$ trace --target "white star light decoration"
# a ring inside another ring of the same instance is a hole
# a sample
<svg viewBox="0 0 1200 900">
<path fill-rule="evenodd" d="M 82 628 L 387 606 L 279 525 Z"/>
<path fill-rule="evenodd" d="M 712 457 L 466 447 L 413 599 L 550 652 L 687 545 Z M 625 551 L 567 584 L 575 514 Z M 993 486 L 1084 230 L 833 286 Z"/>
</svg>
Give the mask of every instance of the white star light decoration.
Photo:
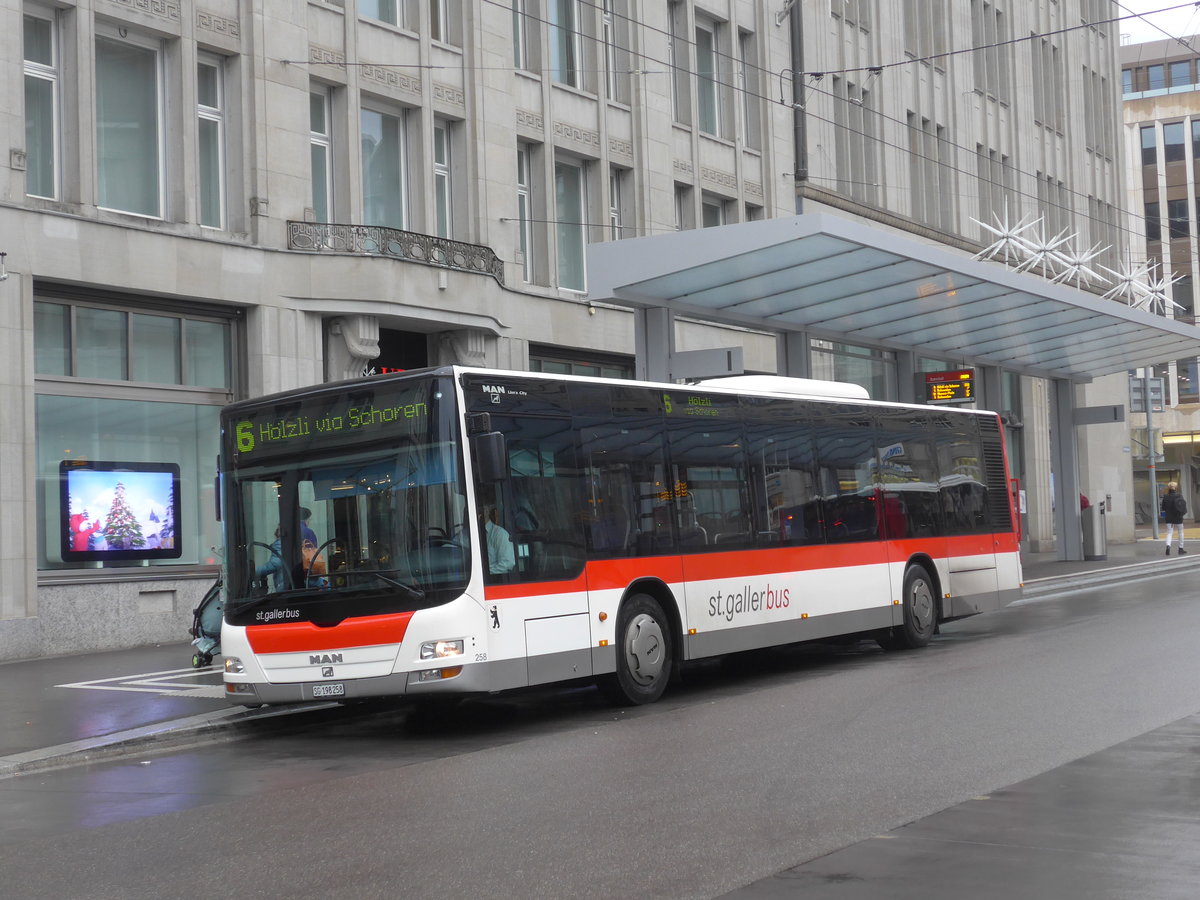
<svg viewBox="0 0 1200 900">
<path fill-rule="evenodd" d="M 1094 267 L 1090 264 L 1108 248 L 1098 244 L 1084 251 L 1068 245 L 1078 236 L 1065 229 L 1052 237 L 1047 236 L 1043 218 L 1011 220 L 1006 203 L 1003 215 L 993 214 L 994 226 L 972 218 L 972 222 L 994 235 L 997 239 L 975 255 L 975 259 L 997 261 L 1023 272 L 1039 271 L 1054 283 L 1072 283 L 1078 288 L 1085 284 L 1115 284 L 1102 296 L 1106 299 L 1120 299 L 1133 308 L 1166 316 L 1168 308 L 1184 309 L 1169 296 L 1171 287 L 1185 276 L 1151 275 L 1151 261 L 1122 264 L 1119 272 L 1098 264 Z M 1097 269 L 1103 270 L 1110 278 L 1100 274 Z"/>
</svg>

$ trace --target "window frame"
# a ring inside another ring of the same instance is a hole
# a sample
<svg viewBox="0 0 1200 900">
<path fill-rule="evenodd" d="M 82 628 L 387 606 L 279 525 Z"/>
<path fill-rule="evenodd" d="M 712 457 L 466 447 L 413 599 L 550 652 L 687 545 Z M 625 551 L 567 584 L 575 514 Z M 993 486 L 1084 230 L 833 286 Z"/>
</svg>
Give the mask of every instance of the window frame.
<svg viewBox="0 0 1200 900">
<path fill-rule="evenodd" d="M 26 196 L 49 200 L 59 200 L 62 194 L 62 123 L 61 31 L 57 12 L 34 6 L 26 6 L 22 19 L 23 36 L 25 18 L 46 22 L 48 26 L 50 45 L 50 60 L 48 64 L 30 59 L 23 40 L 22 56 L 23 62 L 23 85 L 26 104 L 25 108 Z M 34 193 L 29 190 L 29 181 L 31 153 L 30 126 L 28 103 L 30 79 L 49 82 L 51 90 L 50 121 L 51 125 L 50 156 L 50 194 Z"/>
<path fill-rule="evenodd" d="M 580 90 L 584 89 L 583 71 L 582 20 L 579 0 L 546 0 L 546 20 L 548 32 L 550 55 L 548 73 L 553 83 Z"/>
<path fill-rule="evenodd" d="M 225 60 L 216 54 L 201 52 L 197 56 L 197 97 L 196 101 L 197 131 L 197 220 L 202 228 L 220 230 L 226 228 L 228 199 L 227 174 L 228 159 L 226 146 L 228 130 L 227 113 Z M 205 193 L 202 141 L 202 132 L 205 121 L 216 124 L 216 184 L 208 186 L 208 190 L 215 190 L 217 221 L 213 223 L 204 221 Z M 216 72 L 216 100 L 219 105 L 215 107 L 204 104 L 200 97 L 200 70 L 205 65 Z"/>
<path fill-rule="evenodd" d="M 556 240 L 556 273 L 555 282 L 561 290 L 583 293 L 587 291 L 586 250 L 588 239 L 588 186 L 589 166 L 586 160 L 563 156 L 554 160 Z M 577 190 L 573 190 L 569 196 L 563 191 L 560 174 L 564 169 L 577 173 Z M 576 262 L 578 270 L 578 282 L 564 283 L 564 274 L 568 274 L 563 263 L 569 260 Z M 574 201 L 579 211 L 579 222 L 564 220 L 565 204 L 569 200 Z"/>
<path fill-rule="evenodd" d="M 96 142 L 94 165 L 96 205 L 99 209 L 152 220 L 166 220 L 167 155 L 164 141 L 166 118 L 166 77 L 167 49 L 163 40 L 153 36 L 105 24 L 97 24 L 93 37 L 94 63 L 93 70 L 97 89 L 93 92 L 94 115 L 94 134 Z M 154 127 L 156 178 L 156 212 L 147 212 L 108 205 L 102 202 L 102 193 L 105 182 L 102 173 L 103 156 L 102 151 L 100 97 L 99 85 L 101 81 L 99 70 L 100 55 L 99 46 L 101 42 L 118 46 L 129 45 L 150 52 L 153 56 L 155 76 L 155 114 Z"/>
<path fill-rule="evenodd" d="M 311 184 L 310 199 L 315 221 L 328 223 L 333 220 L 334 197 L 333 173 L 334 159 L 334 146 L 331 123 L 332 109 L 332 87 L 318 84 L 314 87 L 310 85 L 309 95 L 310 101 L 310 131 L 309 135 L 310 149 L 310 180 Z M 321 180 L 324 191 L 324 210 L 318 208 L 316 191 L 318 180 L 314 162 L 314 154 L 319 148 L 324 155 L 324 169 Z M 317 131 L 313 126 L 313 102 L 319 99 L 325 128 L 324 132 Z"/>
<path fill-rule="evenodd" d="M 725 125 L 722 98 L 722 72 L 718 25 L 715 21 L 697 16 L 694 30 L 695 52 L 696 56 L 695 73 L 697 88 L 697 127 L 700 132 L 718 138 L 723 136 Z M 709 46 L 705 48 L 702 36 L 707 38 Z M 711 65 L 711 71 L 704 69 L 706 63 Z"/>
<path fill-rule="evenodd" d="M 451 174 L 452 168 L 454 123 L 447 119 L 435 118 L 433 128 L 432 164 L 434 187 L 433 195 L 434 207 L 434 226 L 433 233 L 440 237 L 449 239 L 453 237 L 453 188 Z"/>
<path fill-rule="evenodd" d="M 411 216 L 409 205 L 411 196 L 408 145 L 408 109 L 389 108 L 364 101 L 360 111 L 359 135 L 362 146 L 364 133 L 364 120 L 367 115 L 380 117 L 380 124 L 385 125 L 388 120 L 396 122 L 396 161 L 398 170 L 394 186 L 398 197 L 397 209 L 400 219 L 399 223 L 388 221 L 375 221 L 370 212 L 372 194 L 368 194 L 368 161 L 364 154 L 362 159 L 363 181 L 362 196 L 363 224 L 370 226 L 385 227 L 409 231 Z M 360 152 L 365 153 L 365 147 Z"/>
</svg>

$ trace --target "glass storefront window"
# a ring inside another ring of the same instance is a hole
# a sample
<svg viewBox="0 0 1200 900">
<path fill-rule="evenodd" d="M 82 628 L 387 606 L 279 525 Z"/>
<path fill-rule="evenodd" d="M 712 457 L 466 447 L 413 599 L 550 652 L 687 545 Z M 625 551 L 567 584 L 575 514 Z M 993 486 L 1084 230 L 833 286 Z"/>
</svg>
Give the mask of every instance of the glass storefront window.
<svg viewBox="0 0 1200 900">
<path fill-rule="evenodd" d="M 59 304 L 34 302 L 35 371 L 39 375 L 70 375 L 69 315 L 69 307 Z"/>
<path fill-rule="evenodd" d="M 131 381 L 176 384 L 180 383 L 180 319 L 172 317 L 140 314 L 132 314 L 131 319 L 133 347 Z"/>
<path fill-rule="evenodd" d="M 228 338 L 228 328 L 224 323 L 186 320 L 187 368 L 187 385 L 222 388 L 230 388 L 230 373 Z"/>
<path fill-rule="evenodd" d="M 61 508 L 59 478 L 61 461 L 77 459 L 127 463 L 174 463 L 180 467 L 181 516 L 173 525 L 182 553 L 178 559 L 142 561 L 141 565 L 215 564 L 220 537 L 213 496 L 214 478 L 219 439 L 219 406 L 139 400 L 100 399 L 40 394 L 37 399 L 38 568 L 43 569 L 92 568 L 139 563 L 62 562 L 62 534 L 71 515 L 80 516 L 103 529 L 112 508 Z M 161 521 L 166 510 L 133 510 L 149 529 L 152 522 Z"/>
<path fill-rule="evenodd" d="M 125 380 L 127 376 L 127 345 L 126 314 L 120 311 L 81 306 L 75 309 L 76 322 L 74 331 L 76 355 L 74 375 L 82 378 L 115 380 Z"/>
<path fill-rule="evenodd" d="M 34 300 L 36 390 L 37 504 L 37 557 L 39 569 L 58 570 L 176 565 L 216 565 L 220 540 L 213 493 L 219 441 L 219 410 L 233 399 L 233 317 L 195 318 L 163 308 L 121 308 L 67 296 Z M 71 552 L 113 549 L 100 544 L 116 502 L 115 496 L 68 497 L 65 507 L 59 490 L 62 462 L 117 463 L 120 472 L 146 464 L 179 466 L 179 515 L 158 497 L 152 503 L 132 487 L 122 501 L 133 514 L 147 542 L 134 547 L 159 548 L 167 534 L 181 556 L 146 559 L 137 554 L 101 561 L 63 560 L 63 540 L 69 533 Z"/>
</svg>

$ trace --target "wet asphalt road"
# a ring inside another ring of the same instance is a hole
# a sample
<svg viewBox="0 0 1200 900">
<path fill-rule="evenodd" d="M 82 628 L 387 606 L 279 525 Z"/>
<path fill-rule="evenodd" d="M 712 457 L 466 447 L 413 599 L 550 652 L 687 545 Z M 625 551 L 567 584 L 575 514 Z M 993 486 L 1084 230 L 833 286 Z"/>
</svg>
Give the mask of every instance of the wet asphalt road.
<svg viewBox="0 0 1200 900">
<path fill-rule="evenodd" d="M 925 651 L 886 655 L 866 643 L 850 648 L 795 648 L 698 667 L 657 706 L 623 711 L 605 707 L 592 689 L 563 690 L 465 703 L 448 714 L 416 713 L 397 707 L 351 709 L 308 719 L 298 730 L 272 727 L 249 739 L 0 780 L 0 864 L 6 898 L 232 896 L 281 897 L 586 897 L 627 893 L 645 897 L 714 897 L 766 879 L 826 854 L 1000 790 L 1200 711 L 1200 573 L 1177 575 L 1033 602 L 953 624 Z M 1200 876 L 1200 849 L 1184 860 L 1164 835 L 1161 850 Z M 923 897 L 963 897 L 961 883 L 942 893 L 926 878 Z M 1169 790 L 1200 793 L 1196 777 Z M 1072 894 L 1069 881 L 1059 900 L 1098 896 L 1093 892 Z"/>
</svg>

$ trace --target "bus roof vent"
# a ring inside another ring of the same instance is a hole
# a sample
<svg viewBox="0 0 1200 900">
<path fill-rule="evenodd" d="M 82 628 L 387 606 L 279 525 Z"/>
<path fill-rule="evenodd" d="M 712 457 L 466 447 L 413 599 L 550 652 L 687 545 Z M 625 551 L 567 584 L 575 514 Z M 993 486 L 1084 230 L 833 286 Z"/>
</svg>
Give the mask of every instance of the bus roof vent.
<svg viewBox="0 0 1200 900">
<path fill-rule="evenodd" d="M 868 391 L 859 384 L 772 375 L 735 375 L 701 380 L 698 384 L 710 387 L 718 387 L 751 392 L 770 393 L 819 398 L 870 399 Z"/>
</svg>

